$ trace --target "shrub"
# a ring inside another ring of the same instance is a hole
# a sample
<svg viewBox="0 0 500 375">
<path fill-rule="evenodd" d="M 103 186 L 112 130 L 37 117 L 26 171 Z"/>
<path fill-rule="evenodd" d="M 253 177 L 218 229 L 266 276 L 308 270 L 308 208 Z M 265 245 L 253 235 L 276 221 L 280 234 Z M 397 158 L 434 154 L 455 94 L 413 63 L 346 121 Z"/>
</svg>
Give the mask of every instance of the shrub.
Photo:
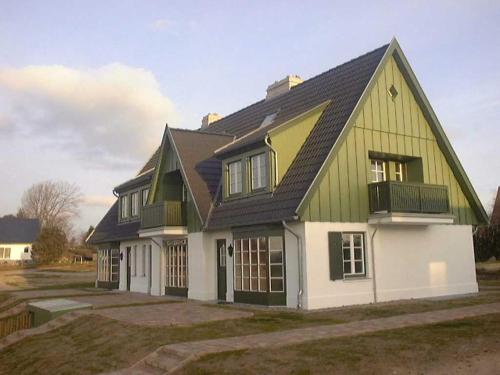
<svg viewBox="0 0 500 375">
<path fill-rule="evenodd" d="M 67 247 L 68 242 L 65 234 L 63 230 L 57 227 L 43 227 L 37 240 L 33 245 L 32 254 L 34 260 L 38 263 L 47 263 L 59 260 L 62 256 Z"/>
</svg>

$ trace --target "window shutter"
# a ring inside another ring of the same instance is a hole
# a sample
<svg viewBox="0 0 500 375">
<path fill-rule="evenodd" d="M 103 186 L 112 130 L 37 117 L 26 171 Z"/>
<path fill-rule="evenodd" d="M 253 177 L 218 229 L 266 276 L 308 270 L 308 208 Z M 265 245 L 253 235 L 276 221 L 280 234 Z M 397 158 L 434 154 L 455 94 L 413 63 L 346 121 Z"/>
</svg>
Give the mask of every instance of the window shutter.
<svg viewBox="0 0 500 375">
<path fill-rule="evenodd" d="M 329 250 L 329 258 L 330 276 L 330 280 L 334 280 L 343 279 L 343 266 L 342 243 L 342 232 L 328 232 Z"/>
</svg>

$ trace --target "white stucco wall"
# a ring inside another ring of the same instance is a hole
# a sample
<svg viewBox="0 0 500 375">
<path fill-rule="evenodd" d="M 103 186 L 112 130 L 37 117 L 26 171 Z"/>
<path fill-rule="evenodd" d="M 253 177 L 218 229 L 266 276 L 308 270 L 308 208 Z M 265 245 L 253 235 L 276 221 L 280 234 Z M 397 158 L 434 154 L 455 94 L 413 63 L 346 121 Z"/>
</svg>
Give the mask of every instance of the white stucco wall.
<svg viewBox="0 0 500 375">
<path fill-rule="evenodd" d="M 207 301 L 217 299 L 217 258 L 216 239 L 226 239 L 226 249 L 232 241 L 232 234 L 227 231 L 219 231 L 217 232 L 202 232 L 190 233 L 188 236 L 188 265 L 189 269 L 188 274 L 188 298 Z M 229 302 L 233 300 L 232 293 L 233 288 L 232 283 L 232 259 L 227 255 L 227 294 L 226 298 Z"/>
<path fill-rule="evenodd" d="M 154 243 L 149 239 L 141 239 L 143 240 L 125 241 L 120 243 L 120 253 L 123 254 L 120 264 L 120 275 L 119 290 L 127 290 L 127 260 L 126 251 L 127 247 L 131 247 L 131 272 L 130 291 L 134 292 L 149 293 L 149 282 L 150 277 L 149 264 L 149 245 Z M 136 262 L 137 262 L 135 275 L 134 272 L 134 254 L 133 256 L 134 246 L 136 246 L 137 252 Z M 143 245 L 146 245 L 145 257 L 143 260 Z M 152 269 L 156 271 L 157 266 L 153 262 Z M 143 273 L 142 265 L 144 261 L 145 265 L 145 272 Z M 157 251 L 157 246 L 154 246 L 153 252 Z M 151 287 L 153 287 L 153 283 L 151 283 Z"/>
<path fill-rule="evenodd" d="M 418 226 L 402 225 L 400 226 L 380 226 L 374 238 L 376 280 L 378 301 L 417 298 L 477 292 L 471 226 L 441 225 Z M 376 227 L 363 223 L 316 223 L 306 222 L 305 227 L 305 273 L 304 308 L 312 309 L 374 302 L 373 284 L 372 255 L 370 237 Z M 358 231 L 365 232 L 365 247 L 367 274 L 365 278 L 333 281 L 329 280 L 328 231 Z"/>
<path fill-rule="evenodd" d="M 32 244 L 28 243 L 20 244 L 21 243 L 17 243 L 15 244 L 0 244 L 0 247 L 5 248 L 10 248 L 10 259 L 4 259 L 0 258 L 0 262 L 9 261 L 31 260 L 31 256 Z M 29 248 L 29 252 L 25 254 L 24 250 L 27 246 Z"/>
</svg>

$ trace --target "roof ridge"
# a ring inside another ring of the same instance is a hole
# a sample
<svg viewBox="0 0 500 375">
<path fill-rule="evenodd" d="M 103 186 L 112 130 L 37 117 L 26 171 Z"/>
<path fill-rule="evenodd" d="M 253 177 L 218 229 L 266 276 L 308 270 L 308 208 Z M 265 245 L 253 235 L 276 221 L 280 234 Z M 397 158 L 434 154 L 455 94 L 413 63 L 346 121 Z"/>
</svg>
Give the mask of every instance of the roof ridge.
<svg viewBox="0 0 500 375">
<path fill-rule="evenodd" d="M 250 104 L 240 109 L 209 124 L 207 128 L 209 128 L 217 124 L 221 121 L 227 120 L 227 119 L 236 115 L 241 112 L 259 104 L 263 102 L 272 102 L 278 98 L 282 99 L 284 96 L 288 95 L 296 89 L 304 85 L 305 84 L 317 79 L 331 72 L 355 61 L 364 58 L 369 55 L 375 53 L 384 48 L 388 48 L 389 42 L 383 45 L 370 51 L 351 59 L 325 71 L 309 78 L 297 85 L 293 87 L 287 92 L 281 95 L 271 98 L 267 100 L 265 98 L 258 101 Z"/>
<path fill-rule="evenodd" d="M 204 130 L 196 129 L 176 128 L 169 127 L 170 130 L 179 131 L 189 132 L 193 133 L 211 135 L 218 136 L 222 136 L 234 138 L 234 135 L 227 133 L 213 132 L 209 132 Z"/>
</svg>

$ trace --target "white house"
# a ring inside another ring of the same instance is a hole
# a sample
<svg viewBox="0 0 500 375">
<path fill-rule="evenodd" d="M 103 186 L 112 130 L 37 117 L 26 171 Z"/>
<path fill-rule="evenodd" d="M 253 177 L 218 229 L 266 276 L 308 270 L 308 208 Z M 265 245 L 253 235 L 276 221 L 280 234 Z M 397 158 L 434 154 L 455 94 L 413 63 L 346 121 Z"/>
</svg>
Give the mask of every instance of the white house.
<svg viewBox="0 0 500 375">
<path fill-rule="evenodd" d="M 31 260 L 32 245 L 38 236 L 40 229 L 40 225 L 38 219 L 22 219 L 11 216 L 7 216 L 0 218 L 0 263 L 5 263 L 15 261 L 24 261 Z"/>
<path fill-rule="evenodd" d="M 472 239 L 473 226 L 488 221 L 485 212 L 445 133 L 396 40 L 305 81 L 296 76 L 289 76 L 269 86 L 265 98 L 225 117 L 210 113 L 203 120 L 202 127 L 196 131 L 166 127 L 161 145 L 137 176 L 113 189 L 118 199 L 98 225 L 90 240 L 99 247 L 97 286 L 162 295 L 175 295 L 195 299 L 287 306 L 309 309 L 403 299 L 477 292 Z"/>
</svg>

